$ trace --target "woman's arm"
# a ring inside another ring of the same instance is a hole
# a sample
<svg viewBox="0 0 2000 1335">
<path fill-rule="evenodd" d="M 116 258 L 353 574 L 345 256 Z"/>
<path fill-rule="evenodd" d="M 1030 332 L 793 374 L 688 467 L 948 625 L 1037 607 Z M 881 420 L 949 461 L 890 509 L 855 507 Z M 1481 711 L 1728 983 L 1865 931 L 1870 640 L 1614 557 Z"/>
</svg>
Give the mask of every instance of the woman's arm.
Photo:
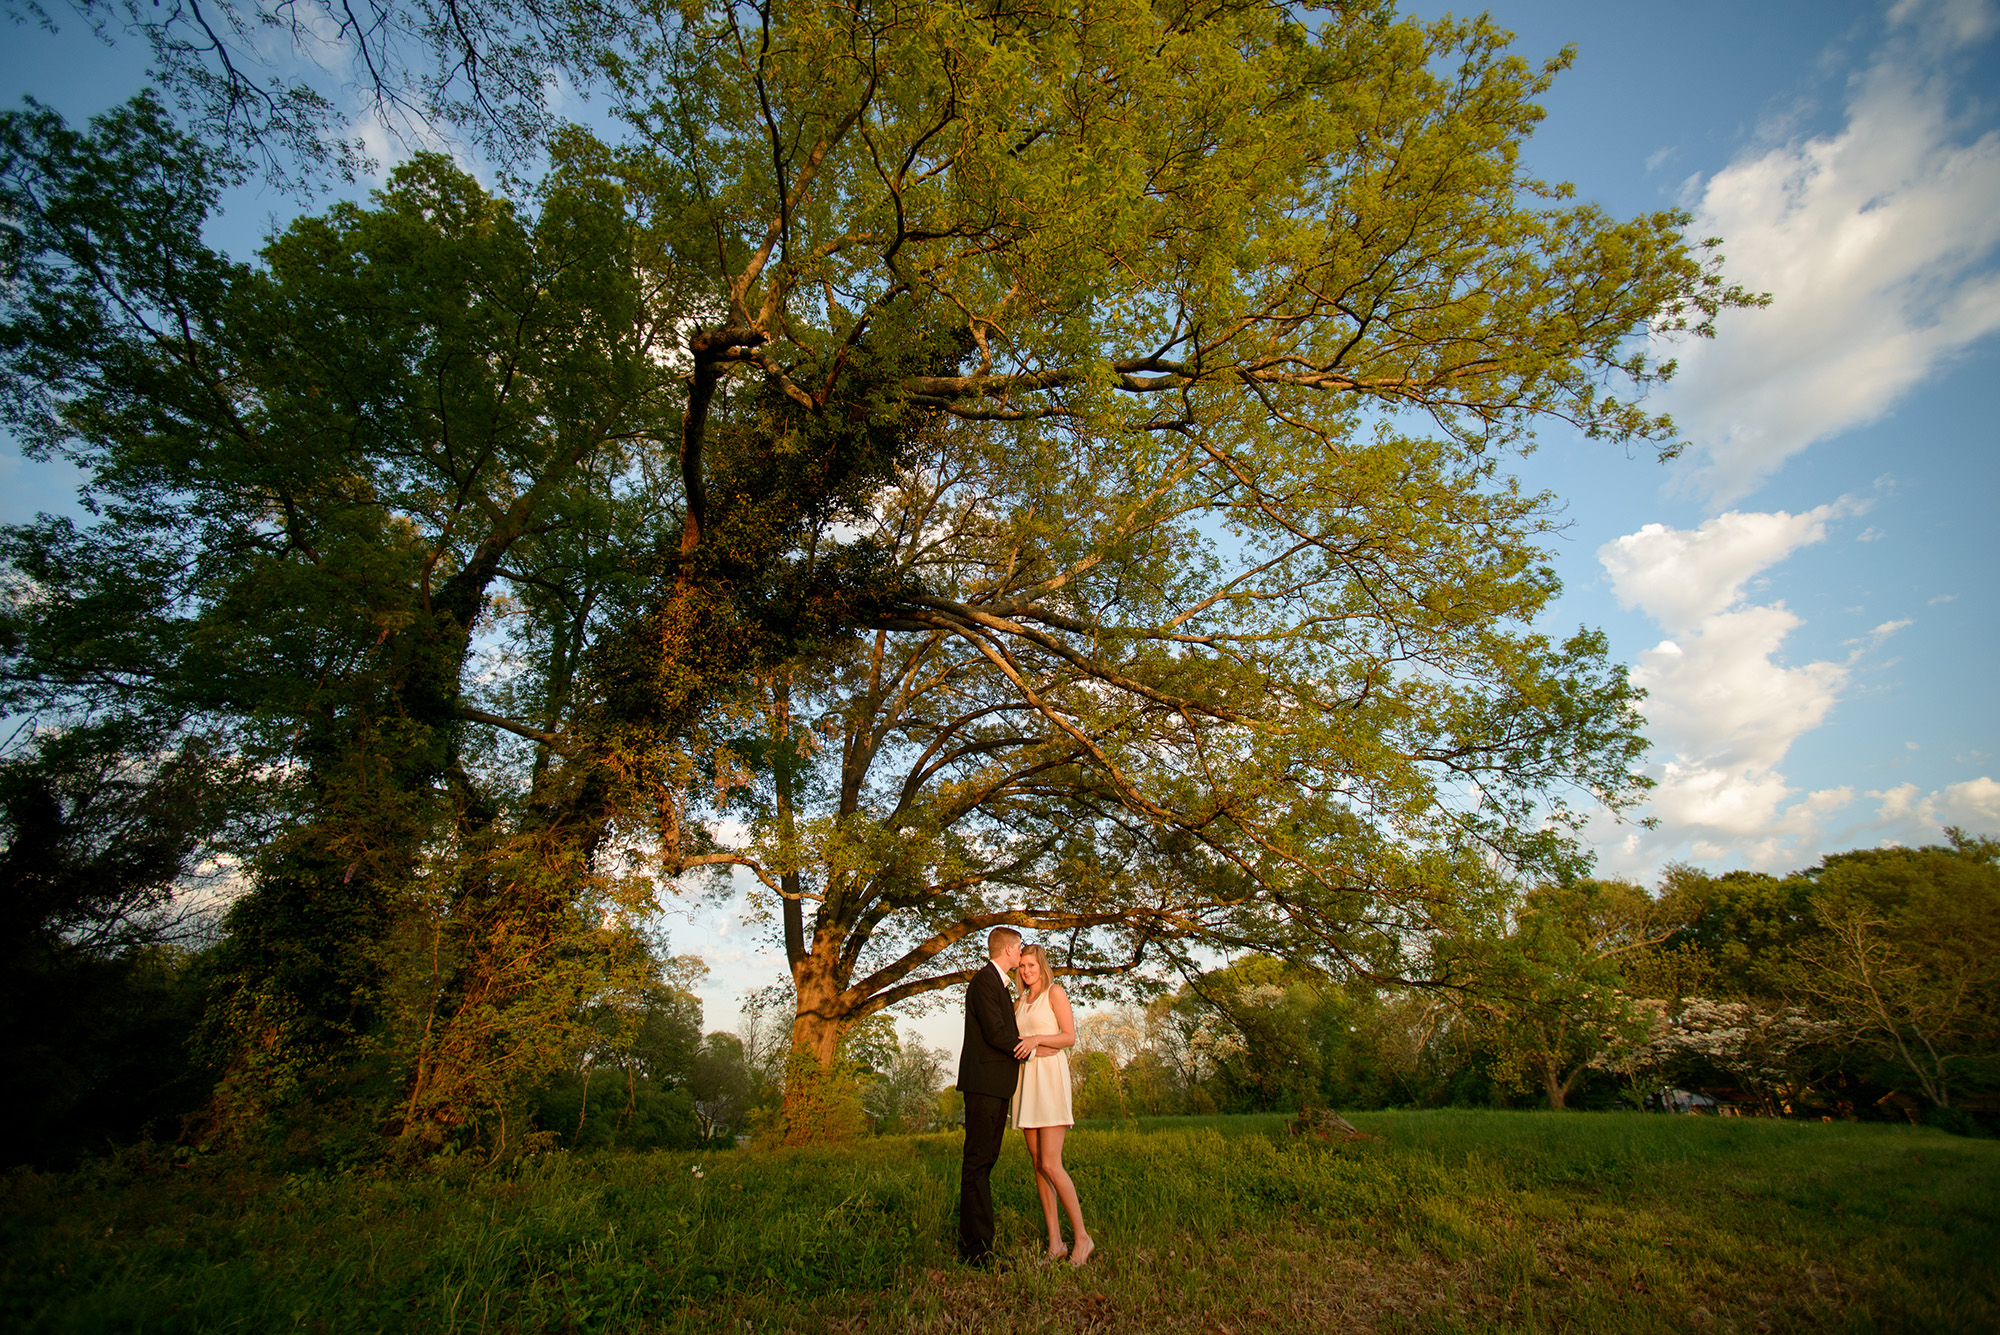
<svg viewBox="0 0 2000 1335">
<path fill-rule="evenodd" d="M 1058 985 L 1052 983 L 1049 994 L 1051 1009 L 1059 1025 L 1060 1032 L 1052 1035 L 1037 1035 L 1036 1040 L 1041 1047 L 1052 1051 L 1073 1047 L 1076 1041 L 1076 1032 L 1072 1008 L 1063 989 Z"/>
</svg>

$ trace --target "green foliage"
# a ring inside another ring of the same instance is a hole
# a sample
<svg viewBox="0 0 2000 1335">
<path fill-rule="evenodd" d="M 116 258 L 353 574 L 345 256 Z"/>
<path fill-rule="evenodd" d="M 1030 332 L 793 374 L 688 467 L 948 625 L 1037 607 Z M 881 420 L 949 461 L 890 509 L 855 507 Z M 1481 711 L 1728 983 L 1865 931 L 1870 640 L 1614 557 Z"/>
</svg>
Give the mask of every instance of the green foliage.
<svg viewBox="0 0 2000 1335">
<path fill-rule="evenodd" d="M 1487 21 L 1420 23 L 1370 3 L 1329 20 L 1284 4 L 1184 10 L 1130 5 L 1059 15 L 960 7 L 685 5 L 608 69 L 634 139 L 602 154 L 636 198 L 689 221 L 716 306 L 689 344 L 683 555 L 770 569 L 856 561 L 847 600 L 780 653 L 742 652 L 732 731 L 698 764 L 651 744 L 709 695 L 693 646 L 737 655 L 747 623 L 681 583 L 648 606 L 628 652 L 605 670 L 631 769 L 685 792 L 696 769 L 718 790 L 666 822 L 688 865 L 750 866 L 773 897 L 796 990 L 795 1047 L 831 1062 L 845 1028 L 915 994 L 963 982 L 983 930 L 1002 920 L 1062 934 L 1072 979 L 1118 973 L 1142 953 L 1204 940 L 1395 976 L 1422 970 L 1430 936 L 1456 933 L 1525 880 L 1577 873 L 1575 793 L 1623 806 L 1642 791 L 1634 696 L 1595 633 L 1552 638 L 1526 629 L 1557 591 L 1543 555 L 1551 498 L 1523 493 L 1504 473 L 1505 454 L 1550 414 L 1672 450 L 1672 425 L 1636 405 L 1667 368 L 1637 350 L 1640 329 L 1701 335 L 1721 307 L 1748 303 L 1666 212 L 1620 223 L 1521 171 L 1518 150 L 1563 59 L 1535 69 Z M 833 525 L 733 460 L 754 413 L 753 440 L 817 441 L 807 457 L 854 458 L 872 500 Z M 702 850 L 683 823 L 723 815 L 752 824 L 747 848 Z M 839 426 L 859 402 L 894 440 L 849 443 Z"/>
<path fill-rule="evenodd" d="M 1123 1084 L 1127 1111 L 1135 1117 L 1170 1115 L 1179 1112 L 1186 1106 L 1187 1092 L 1177 1077 L 1178 1073 L 1160 1054 L 1150 1050 L 1143 1050 L 1128 1061 L 1119 1073 Z"/>
<path fill-rule="evenodd" d="M 756 1092 L 756 1079 L 746 1060 L 743 1043 L 734 1034 L 711 1033 L 694 1056 L 688 1086 L 694 1112 L 704 1138 L 733 1138 L 751 1109 Z"/>
<path fill-rule="evenodd" d="M 927 1132 L 950 1127 L 953 1108 L 939 1098 L 949 1085 L 957 1055 L 928 1047 L 917 1033 L 906 1031 L 898 1042 L 892 1062 L 866 1081 L 863 1102 L 871 1128 L 877 1135 Z M 957 1113 L 962 1119 L 962 1098 Z"/>
<path fill-rule="evenodd" d="M 1495 1080 L 1520 1087 L 1539 1087 L 1550 1109 L 1561 1110 L 1590 1069 L 1613 1064 L 1645 1040 L 1652 1020 L 1626 994 L 1618 961 L 1664 941 L 1673 930 L 1659 903 L 1636 884 L 1588 880 L 1536 888 L 1523 900 L 1510 933 L 1492 938 L 1472 938 L 1453 943 L 1452 971 L 1463 992 L 1462 1016 L 1491 1060 L 1488 1070 Z"/>
<path fill-rule="evenodd" d="M 1198 976 L 1148 1009 L 1086 1015 L 1080 1032 L 1143 1112 L 1287 1110 L 1314 1103 L 1343 1108 L 1422 1105 L 1497 1106 L 1526 1091 L 1553 1107 L 1640 1106 L 1665 1084 L 1713 1093 L 1737 1111 L 1782 1115 L 1894 1118 L 1941 1114 L 1956 1101 L 1969 1101 L 1971 1125 L 1995 1106 L 2000 1051 L 1991 1004 L 1999 991 L 2000 881 L 1993 842 L 1949 831 L 1947 845 L 1840 853 L 1793 877 L 1707 876 L 1688 867 L 1670 868 L 1657 897 L 1629 883 L 1586 881 L 1544 886 L 1526 895 L 1509 921 L 1443 943 L 1438 962 L 1443 987 L 1423 989 L 1333 981 L 1296 963 L 1256 954 Z"/>
<path fill-rule="evenodd" d="M 782 1107 L 760 1109 L 752 1121 L 753 1133 L 766 1148 L 776 1145 L 838 1145 L 864 1137 L 868 1130 L 862 1071 L 847 1062 L 823 1063 L 811 1055 L 794 1051 L 788 1055 L 784 1068 Z"/>
<path fill-rule="evenodd" d="M 591 1035 L 580 1043 L 563 1016 L 544 1022 L 541 1040 L 557 1034 L 573 1045 L 557 1052 L 575 1064 L 547 1078 L 534 1093 L 531 1110 L 538 1129 L 554 1135 L 562 1148 L 584 1150 L 695 1148 L 715 1132 L 703 1113 L 704 1057 L 720 1034 L 701 1039 L 702 1004 L 689 990 L 707 970 L 697 956 L 668 958 L 659 978 L 626 994 L 607 990 L 580 1008 Z M 511 1082 L 524 1078 L 518 1061 L 505 1072 Z"/>
<path fill-rule="evenodd" d="M 839 1059 L 852 1064 L 871 1074 L 880 1074 L 888 1071 L 895 1065 L 901 1046 L 892 1018 L 884 1014 L 876 1014 L 850 1027 L 843 1034 L 837 1052 Z"/>
<path fill-rule="evenodd" d="M 1293 1109 L 1318 1100 L 1325 1071 L 1320 1042 L 1327 1018 L 1321 1012 L 1322 992 L 1311 975 L 1271 957 L 1254 956 L 1202 977 L 1197 994 L 1217 1008 L 1239 1041 L 1215 1047 L 1218 1102 L 1228 1111 Z"/>
<path fill-rule="evenodd" d="M 1828 856 L 1815 867 L 1781 878 L 1735 872 L 1712 878 L 1688 868 L 1673 869 L 1663 888 L 1663 901 L 1685 925 L 1668 942 L 1671 959 L 1647 979 L 1676 1011 L 1694 996 L 1722 997 L 1773 1013 L 1797 1005 L 1818 1022 L 1838 1026 L 1841 1037 L 1824 1052 L 1817 1084 L 1909 1090 L 1938 1108 L 1964 1093 L 1988 1100 L 2000 1082 L 2000 1019 L 1993 1007 L 2000 985 L 1994 962 L 2000 955 L 2000 846 L 1953 829 L 1942 846 L 1858 850 Z M 1850 1102 L 1852 1095 L 1809 1095 L 1820 1106 Z"/>
<path fill-rule="evenodd" d="M 1081 1051 L 1072 1056 L 1072 1077 L 1074 1084 L 1073 1109 L 1078 1119 L 1105 1119 L 1120 1120 L 1131 1115 L 1125 1097 L 1123 1080 L 1117 1064 L 1109 1054 L 1099 1051 Z"/>
<path fill-rule="evenodd" d="M 1435 1044 L 1439 1007 L 1420 993 L 1383 989 L 1357 979 L 1338 983 L 1315 971 L 1267 956 L 1250 955 L 1191 979 L 1186 985 L 1139 1011 L 1091 1014 L 1080 1029 L 1081 1041 L 1113 1058 L 1132 1115 L 1294 1110 L 1313 1105 L 1346 1109 L 1386 1107 L 1424 1102 L 1435 1073 L 1426 1068 L 1444 1055 Z"/>
<path fill-rule="evenodd" d="M 649 887 L 592 866 L 606 824 L 579 772 L 545 750 L 523 771 L 468 723 L 535 738 L 570 713 L 580 629 L 619 570 L 604 542 L 648 503 L 635 446 L 664 419 L 658 339 L 673 310 L 638 284 L 633 230 L 614 189 L 571 181 L 550 185 L 531 214 L 487 194 L 440 155 L 419 156 L 398 169 L 370 207 L 345 202 L 274 237 L 256 268 L 228 262 L 205 248 L 200 225 L 229 169 L 143 97 L 76 134 L 40 108 L 4 117 L 6 209 L 18 220 L 1 340 L 5 409 L 32 453 L 62 453 L 85 470 L 94 526 L 44 518 L 0 535 L 16 588 L 1 626 L 7 703 L 65 726 L 94 715 L 187 754 L 223 754 L 244 771 L 275 776 L 250 892 L 231 907 L 202 1046 L 223 1074 L 210 1122 L 233 1134 L 298 1098 L 362 1098 L 348 1113 L 434 1146 L 500 1111 L 567 1058 L 587 1024 L 568 1019 L 636 959 L 628 933 L 605 928 L 607 910 L 628 921 Z M 521 671 L 489 699 L 467 689 L 474 634 L 508 618 L 531 648 Z M 215 847 L 228 831 L 197 819 L 185 837 Z M 517 709 L 529 722 L 488 714 L 478 704 Z"/>
<path fill-rule="evenodd" d="M 618 1029 L 630 1032 L 613 1033 L 613 1049 L 622 1063 L 636 1069 L 637 1073 L 665 1086 L 691 1083 L 706 1045 L 701 1037 L 702 1009 L 700 998 L 685 989 L 707 970 L 696 956 L 674 958 L 669 967 L 680 975 L 674 982 L 662 982 L 644 990 L 637 1014 L 613 1012 Z"/>
<path fill-rule="evenodd" d="M 1802 877 L 1815 887 L 1811 903 L 1818 931 L 1794 952 L 1784 979 L 1788 991 L 1808 1000 L 1868 1049 L 1903 1069 L 1935 1107 L 1949 1106 L 1955 1087 L 2000 1085 L 2000 840 L 1968 838 L 1954 828 L 1946 846 L 1858 851 L 1829 857 Z"/>
<path fill-rule="evenodd" d="M 222 1074 L 210 1121 L 231 1135 L 317 1102 L 422 1150 L 507 1144 L 528 1095 L 604 1038 L 592 1008 L 638 1013 L 651 966 L 635 935 L 662 873 L 749 864 L 776 898 L 796 1001 L 784 1134 L 847 1136 L 862 1116 L 841 1040 L 891 1004 L 961 981 L 982 929 L 1002 920 L 1068 933 L 1064 965 L 1084 979 L 1207 942 L 1384 978 L 1420 973 L 1434 945 L 1494 916 L 1519 884 L 1579 871 L 1577 794 L 1623 807 L 1643 791 L 1634 693 L 1597 634 L 1542 635 L 1552 498 L 1522 493 L 1502 464 L 1549 417 L 1672 453 L 1674 428 L 1639 401 L 1670 369 L 1641 334 L 1706 336 L 1721 308 L 1752 304 L 1669 211 L 1620 222 L 1523 172 L 1519 151 L 1566 56 L 1531 67 L 1488 20 L 1416 22 L 1377 2 L 1326 14 L 1285 4 L 1020 11 L 954 3 L 499 7 L 414 0 L 337 33 L 379 82 L 407 40 L 447 71 L 405 103 L 444 113 L 453 70 L 535 70 L 534 52 L 601 80 L 630 133 L 611 146 L 571 129 L 548 138 L 549 176 L 506 200 L 433 153 L 415 156 L 372 199 L 297 220 L 245 265 L 206 248 L 201 223 L 240 165 L 142 98 L 77 134 L 32 106 L 0 125 L 9 282 L 0 314 L 0 407 L 31 449 L 82 467 L 94 522 L 39 521 L 0 533 L 14 588 L 0 625 L 6 704 L 68 725 L 97 713 L 205 740 L 272 782 L 270 835 L 247 843 L 254 885 L 232 910 L 203 1043 Z M 1337 1057 L 1297 1016 L 1257 1030 L 1263 1048 L 1298 1052 L 1253 1097 L 1302 1099 Z M 163 64 L 194 108 L 236 107 L 235 67 L 205 80 L 170 41 Z M 281 77 L 250 124 L 297 136 L 315 106 Z M 747 848 L 718 846 L 723 816 L 753 825 Z"/>
<path fill-rule="evenodd" d="M 1775 994 L 1785 961 L 1797 944 L 1814 930 L 1809 883 L 1799 877 L 1778 878 L 1761 873 L 1734 871 L 1711 877 L 1685 865 L 1666 868 L 1661 895 L 1675 906 L 1675 914 L 1684 923 L 1665 944 L 1699 961 L 1693 985 L 1675 995 L 1707 994 L 1730 1000 Z"/>
<path fill-rule="evenodd" d="M 0 1115 L 0 1160 L 59 1167 L 150 1135 L 170 1140 L 180 1131 L 180 1119 L 196 1110 L 207 1096 L 211 1077 L 189 1050 L 189 1035 L 199 1020 L 209 980 L 205 962 L 171 946 L 134 946 L 111 958 L 80 958 L 30 965 L 10 964 L 0 1049 L 10 1073 L 10 1094 Z"/>
<path fill-rule="evenodd" d="M 562 1148 L 570 1150 L 620 1150 L 693 1149 L 705 1146 L 705 1139 L 697 1117 L 694 1098 L 688 1086 L 665 1088 L 657 1082 L 628 1071 L 592 1070 L 586 1076 L 566 1072 L 544 1085 L 534 1097 L 534 1114 L 538 1126 L 555 1134 Z"/>
</svg>

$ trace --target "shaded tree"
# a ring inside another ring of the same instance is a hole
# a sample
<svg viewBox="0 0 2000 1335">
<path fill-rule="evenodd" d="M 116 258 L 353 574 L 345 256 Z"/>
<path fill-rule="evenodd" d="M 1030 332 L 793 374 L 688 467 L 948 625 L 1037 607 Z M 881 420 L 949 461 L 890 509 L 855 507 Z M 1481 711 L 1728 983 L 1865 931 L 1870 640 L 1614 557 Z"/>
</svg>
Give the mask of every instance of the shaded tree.
<svg viewBox="0 0 2000 1335">
<path fill-rule="evenodd" d="M 733 1034 L 718 1032 L 707 1036 L 694 1057 L 689 1085 L 695 1112 L 705 1139 L 731 1135 L 742 1125 L 755 1093 L 753 1073 L 745 1057 L 745 1044 Z"/>
<path fill-rule="evenodd" d="M 129 727 L 103 726 L 44 733 L 0 761 L 0 1058 L 12 1074 L 13 1093 L 0 1113 L 0 1143 L 11 1160 L 53 1162 L 147 1130 L 170 1136 L 206 1092 L 210 1077 L 188 1048 L 207 984 L 206 966 L 196 953 L 207 944 L 217 907 L 191 908 L 180 890 L 197 877 L 206 832 L 246 818 L 242 769 L 194 744 L 174 754 L 152 749 L 154 738 Z M 227 879 L 220 869 L 211 869 L 208 884 Z"/>
<path fill-rule="evenodd" d="M 1954 1087 L 2000 1079 L 2000 841 L 1971 837 L 1951 828 L 1947 844 L 1915 849 L 1888 848 L 1833 855 L 1800 877 L 1815 889 L 1811 901 L 1820 929 L 1791 952 L 1785 974 L 1792 992 L 1910 1077 L 1933 1106 L 1950 1107 Z"/>
<path fill-rule="evenodd" d="M 62 455 L 85 470 L 93 525 L 46 517 L 6 529 L 0 551 L 19 591 L 5 617 L 7 703 L 59 727 L 96 719 L 147 729 L 167 747 L 201 743 L 266 776 L 271 836 L 255 849 L 252 890 L 231 908 L 209 1041 L 225 1072 L 217 1115 L 232 1125 L 353 1058 L 358 1038 L 388 1030 L 405 1057 L 386 1076 L 409 1133 L 427 1144 L 470 1117 L 493 1070 L 561 1049 L 524 1036 L 569 1002 L 519 1006 L 572 964 L 552 996 L 583 1000 L 608 962 L 643 957 L 603 927 L 604 913 L 635 889 L 600 858 L 607 828 L 601 795 L 547 743 L 549 724 L 570 714 L 579 637 L 617 569 L 604 550 L 648 494 L 633 450 L 657 424 L 669 375 L 657 357 L 672 294 L 636 271 L 637 239 L 616 196 L 575 180 L 550 186 L 532 216 L 487 195 L 440 156 L 400 167 L 372 207 L 347 204 L 292 225 L 249 267 L 207 250 L 200 229 L 233 164 L 172 128 L 158 102 L 144 96 L 77 133 L 36 107 L 0 121 L 12 280 L 0 328 L 1 402 L 31 455 Z M 535 626 L 529 671 L 481 699 L 474 638 L 511 617 Z M 531 763 L 509 772 L 506 746 L 536 746 Z"/>
</svg>

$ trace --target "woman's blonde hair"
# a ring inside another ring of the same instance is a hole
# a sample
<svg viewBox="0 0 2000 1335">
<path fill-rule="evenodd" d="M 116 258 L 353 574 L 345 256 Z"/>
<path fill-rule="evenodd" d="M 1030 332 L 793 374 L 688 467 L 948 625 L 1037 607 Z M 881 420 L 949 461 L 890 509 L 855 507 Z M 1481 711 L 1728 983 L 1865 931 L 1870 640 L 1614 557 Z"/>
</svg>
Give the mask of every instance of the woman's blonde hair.
<svg viewBox="0 0 2000 1335">
<path fill-rule="evenodd" d="M 1032 957 L 1037 964 L 1040 983 L 1039 989 L 1029 990 L 1024 980 L 1022 985 L 1030 1002 L 1044 993 L 1054 984 L 1054 974 L 1046 952 L 1040 944 L 1023 945 L 1020 958 L 1024 961 Z"/>
</svg>

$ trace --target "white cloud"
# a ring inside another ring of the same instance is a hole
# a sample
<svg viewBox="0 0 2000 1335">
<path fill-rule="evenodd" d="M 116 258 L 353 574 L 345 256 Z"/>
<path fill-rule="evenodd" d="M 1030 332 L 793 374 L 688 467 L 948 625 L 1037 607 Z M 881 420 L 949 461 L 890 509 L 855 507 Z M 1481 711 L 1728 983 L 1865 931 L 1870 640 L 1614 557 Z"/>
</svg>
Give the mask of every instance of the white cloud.
<svg viewBox="0 0 2000 1335">
<path fill-rule="evenodd" d="M 1948 69 L 1962 50 L 1988 39 L 1996 28 L 1995 6 L 1966 0 L 1908 0 L 1892 9 L 1881 56 L 1852 82 L 1845 125 L 1837 134 L 1747 152 L 1695 188 L 1693 234 L 1722 236 L 1730 279 L 1773 296 L 1770 309 L 1724 315 L 1716 342 L 1678 348 L 1682 372 L 1663 397 L 1693 442 L 1694 483 L 1718 505 L 1749 493 L 1786 459 L 1819 439 L 1874 420 L 1950 358 L 2000 327 L 2000 277 L 1990 265 L 2000 234 L 2000 130 L 1971 138 L 1954 114 Z"/>
<path fill-rule="evenodd" d="M 1897 632 L 1914 624 L 1914 619 L 1904 618 L 1882 623 L 1873 628 L 1866 636 L 1847 641 L 1848 645 L 1864 650 L 1871 650 L 1879 647 L 1889 638 Z"/>
<path fill-rule="evenodd" d="M 1914 623 L 1909 617 L 1883 621 L 1853 641 L 1850 657 L 1791 666 L 1780 661 L 1784 641 L 1804 622 L 1781 602 L 1752 602 L 1760 575 L 1801 548 L 1825 540 L 1831 521 L 1867 508 L 1845 498 L 1802 514 L 1728 512 L 1687 531 L 1654 523 L 1607 543 L 1597 553 L 1621 605 L 1649 613 L 1670 636 L 1639 656 L 1631 679 L 1649 692 L 1643 708 L 1659 754 L 1648 811 L 1661 822 L 1655 833 L 1619 829 L 1602 820 L 1591 829 L 1605 873 L 1647 879 L 1676 855 L 1777 873 L 1807 864 L 1826 848 L 1882 843 L 1933 844 L 1952 823 L 1975 833 L 2000 833 L 2000 782 L 1984 777 L 1926 793 L 1913 784 L 1868 793 L 1875 809 L 1837 816 L 1855 804 L 1855 791 L 1846 784 L 1802 794 L 1778 768 L 1795 740 L 1824 723 L 1847 685 L 1856 661 Z"/>
<path fill-rule="evenodd" d="M 1878 802 L 1875 823 L 1884 841 L 1916 845 L 1939 842 L 1943 828 L 1956 825 L 1975 835 L 2000 835 L 2000 781 L 1985 776 L 1924 794 L 1913 782 L 1867 794 Z"/>
<path fill-rule="evenodd" d="M 1671 632 L 1691 630 L 1740 600 L 1745 583 L 1799 548 L 1824 540 L 1828 521 L 1864 510 L 1867 504 L 1844 498 L 1801 514 L 1728 512 L 1705 522 L 1696 530 L 1676 530 L 1655 522 L 1600 547 L 1598 557 L 1612 580 L 1614 593 L 1624 608 L 1641 607 Z"/>
<path fill-rule="evenodd" d="M 1778 661 L 1783 642 L 1803 622 L 1780 602 L 1752 604 L 1746 596 L 1760 574 L 1802 547 L 1824 540 L 1830 520 L 1865 508 L 1845 499 L 1801 514 L 1728 512 L 1687 531 L 1653 523 L 1604 545 L 1598 553 L 1620 604 L 1645 610 L 1672 636 L 1640 655 L 1631 679 L 1649 692 L 1644 708 L 1655 744 L 1670 757 L 1657 767 L 1650 808 L 1671 841 L 1693 840 L 1697 849 L 1728 847 L 1752 866 L 1781 866 L 1827 815 L 1852 801 L 1852 791 L 1841 786 L 1799 797 L 1778 767 L 1795 739 L 1824 723 L 1848 680 L 1850 665 L 1829 660 L 1789 667 Z M 1893 622 L 1877 627 L 1876 643 L 1900 626 Z"/>
<path fill-rule="evenodd" d="M 1698 633 L 1667 641 L 1640 655 L 1631 679 L 1650 693 L 1645 708 L 1656 741 L 1664 742 L 1685 760 L 1764 774 L 1776 768 L 1795 739 L 1823 724 L 1849 677 L 1846 665 L 1825 660 L 1793 668 L 1774 661 L 1789 633 L 1803 621 L 1780 605 L 1745 608 L 1712 616 Z"/>
<path fill-rule="evenodd" d="M 1989 38 L 2000 25 L 2000 10 L 1986 0 L 1898 0 L 1888 12 L 1888 22 L 1892 28 L 1914 25 L 1932 26 L 1938 36 L 1954 45 L 1971 45 Z"/>
</svg>

